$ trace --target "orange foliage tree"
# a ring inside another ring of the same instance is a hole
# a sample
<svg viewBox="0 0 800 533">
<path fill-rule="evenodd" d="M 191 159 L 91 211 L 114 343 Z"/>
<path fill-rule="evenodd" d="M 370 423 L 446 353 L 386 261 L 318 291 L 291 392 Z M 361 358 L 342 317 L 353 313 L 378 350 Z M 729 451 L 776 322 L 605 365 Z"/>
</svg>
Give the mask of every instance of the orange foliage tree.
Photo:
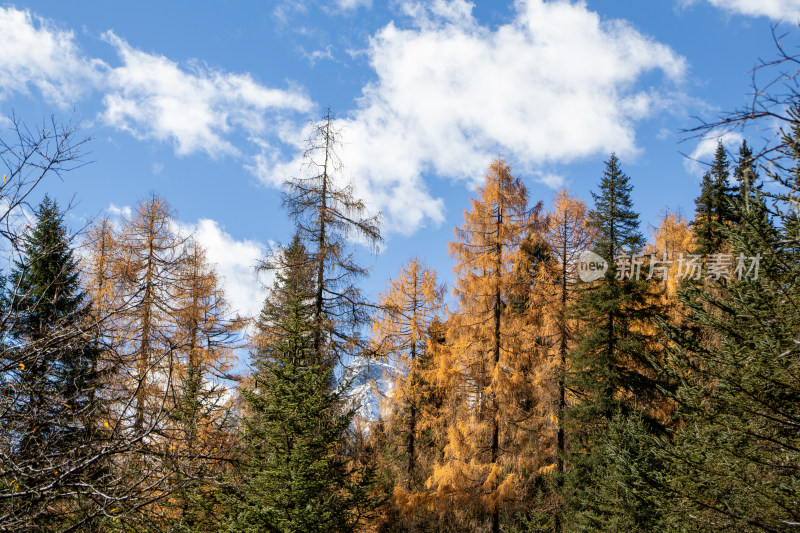
<svg viewBox="0 0 800 533">
<path fill-rule="evenodd" d="M 596 230 L 588 225 L 588 213 L 586 204 L 580 199 L 570 196 L 566 189 L 562 189 L 554 198 L 553 205 L 548 215 L 548 225 L 545 237 L 551 256 L 549 273 L 554 290 L 550 299 L 547 313 L 554 327 L 554 351 L 557 355 L 553 370 L 556 386 L 554 407 L 556 423 L 555 471 L 561 477 L 564 472 L 565 434 L 562 417 L 567 404 L 564 376 L 567 371 L 567 355 L 575 346 L 575 321 L 568 311 L 575 299 L 574 286 L 577 281 L 579 256 L 583 251 L 590 250 L 596 237 Z M 556 530 L 560 530 L 560 514 L 556 508 L 555 516 Z"/>
<path fill-rule="evenodd" d="M 654 229 L 654 245 L 645 251 L 651 254 L 651 260 L 662 261 L 667 270 L 663 274 L 666 295 L 672 303 L 677 303 L 677 292 L 679 285 L 679 258 L 687 256 L 695 248 L 693 231 L 684 216 L 671 211 L 664 214 L 659 226 Z"/>
<path fill-rule="evenodd" d="M 417 259 L 413 259 L 401 268 L 398 278 L 390 281 L 389 289 L 379 297 L 380 310 L 373 324 L 373 337 L 378 347 L 379 352 L 391 358 L 398 371 L 398 376 L 391 394 L 391 403 L 395 412 L 404 411 L 406 420 L 403 428 L 407 459 L 404 485 L 406 490 L 414 490 L 416 453 L 415 446 L 418 429 L 418 412 L 420 408 L 420 358 L 425 355 L 429 328 L 444 308 L 444 286 L 437 283 L 435 271 L 425 266 Z"/>
<path fill-rule="evenodd" d="M 448 355 L 438 359 L 439 371 L 450 375 L 453 412 L 442 462 L 436 465 L 427 483 L 432 491 L 430 502 L 441 511 L 466 510 L 473 525 L 488 521 L 494 533 L 500 531 L 500 512 L 518 504 L 520 489 L 530 474 L 529 451 L 535 444 L 531 413 L 538 400 L 536 369 L 544 355 L 537 345 L 530 312 L 537 304 L 528 298 L 529 283 L 516 266 L 524 262 L 523 244 L 544 226 L 539 214 L 541 203 L 530 210 L 526 188 L 503 160 L 492 163 L 470 211 L 465 212 L 464 225 L 455 229 L 458 241 L 450 243 L 450 253 L 457 261 L 455 269 L 458 278 L 454 292 L 458 300 L 458 309 L 448 323 Z"/>
<path fill-rule="evenodd" d="M 243 325 L 237 317 L 230 317 L 218 278 L 197 241 L 179 236 L 169 204 L 155 193 L 137 204 L 134 214 L 116 225 L 104 219 L 88 229 L 83 260 L 85 290 L 93 299 L 92 318 L 97 322 L 96 344 L 102 349 L 100 363 L 106 384 L 104 392 L 112 404 L 102 426 L 111 432 L 124 460 L 117 461 L 119 486 L 130 505 L 115 505 L 118 513 L 132 523 L 138 520 L 176 521 L 191 525 L 194 518 L 187 517 L 191 499 L 200 491 L 210 489 L 227 459 L 221 452 L 228 449 L 232 436 L 229 397 L 217 378 L 223 377 L 232 358 L 236 330 Z"/>
</svg>

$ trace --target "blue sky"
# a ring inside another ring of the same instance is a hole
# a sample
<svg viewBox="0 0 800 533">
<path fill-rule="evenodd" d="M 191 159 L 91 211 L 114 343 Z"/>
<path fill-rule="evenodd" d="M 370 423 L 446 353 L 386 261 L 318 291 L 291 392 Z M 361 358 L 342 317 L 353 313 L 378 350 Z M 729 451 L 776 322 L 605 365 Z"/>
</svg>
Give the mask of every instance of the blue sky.
<svg viewBox="0 0 800 533">
<path fill-rule="evenodd" d="M 93 137 L 88 157 L 93 163 L 41 187 L 64 203 L 77 199 L 68 219 L 75 230 L 95 216 L 123 213 L 150 191 L 158 191 L 171 203 L 183 228 L 195 230 L 225 279 L 229 301 L 244 314 L 258 311 L 262 298 L 252 267 L 273 242 L 287 242 L 293 229 L 280 208 L 278 185 L 286 176 L 298 175 L 307 127 L 330 106 L 342 131 L 344 172 L 373 211 L 383 211 L 385 246 L 378 257 L 363 255 L 374 271 L 364 287 L 370 295 L 383 288 L 410 256 L 417 256 L 436 268 L 444 282 L 453 279 L 446 246 L 490 160 L 502 155 L 529 187 L 531 200 L 547 203 L 562 184 L 589 203 L 610 152 L 615 151 L 635 186 L 634 197 L 646 233 L 667 207 L 691 214 L 703 166 L 689 162 L 681 153 L 708 159 L 716 139 L 680 141 L 683 130 L 747 103 L 752 66 L 775 55 L 770 26 L 784 21 L 777 31 L 790 31 L 800 19 L 799 0 L 648 0 L 469 2 L 461 0 L 397 0 L 160 2 L 54 1 L 4 3 L 0 9 L 0 116 L 15 114 L 32 126 L 51 116 L 79 124 L 83 135 Z M 741 134 L 729 136 L 730 150 L 736 150 Z"/>
</svg>

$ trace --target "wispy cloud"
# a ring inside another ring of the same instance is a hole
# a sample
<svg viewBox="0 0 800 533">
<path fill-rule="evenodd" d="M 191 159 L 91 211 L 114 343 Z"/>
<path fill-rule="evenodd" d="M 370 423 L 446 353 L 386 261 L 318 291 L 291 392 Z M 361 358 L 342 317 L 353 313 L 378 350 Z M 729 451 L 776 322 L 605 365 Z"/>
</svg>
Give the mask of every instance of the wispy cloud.
<svg viewBox="0 0 800 533">
<path fill-rule="evenodd" d="M 709 170 L 717 149 L 718 144 L 720 140 L 728 151 L 736 153 L 744 139 L 742 135 L 736 132 L 726 132 L 721 135 L 709 135 L 700 140 L 693 151 L 684 161 L 684 167 L 689 173 L 699 177 L 703 176 Z"/>
<path fill-rule="evenodd" d="M 668 47 L 644 35 L 623 21 L 602 19 L 582 2 L 518 0 L 513 20 L 494 29 L 480 24 L 472 15 L 472 4 L 461 0 L 398 3 L 406 18 L 402 27 L 390 22 L 372 37 L 365 53 L 377 79 L 364 87 L 357 105 L 338 120 L 345 143 L 341 153 L 346 175 L 373 210 L 384 210 L 388 230 L 409 234 L 430 223 L 444 221 L 445 202 L 432 193 L 430 179 L 445 178 L 473 185 L 480 180 L 490 160 L 500 154 L 510 160 L 517 172 L 554 186 L 560 182 L 547 167 L 614 150 L 622 156 L 638 153 L 636 131 L 638 123 L 682 98 L 678 88 L 686 69 L 685 60 Z M 273 185 L 298 172 L 307 131 L 301 126 L 314 106 L 302 88 L 271 88 L 260 83 L 249 74 L 225 72 L 197 61 L 181 64 L 165 56 L 141 51 L 110 31 L 103 38 L 117 51 L 119 62 L 111 65 L 84 55 L 71 34 L 22 10 L 0 10 L 0 29 L 8 27 L 12 39 L 0 51 L 0 95 L 36 87 L 48 98 L 72 102 L 90 92 L 101 95 L 103 123 L 141 138 L 172 144 L 178 156 L 201 153 L 214 157 L 231 154 L 245 158 L 263 182 Z M 641 84 L 644 75 L 661 74 L 657 88 Z M 293 12 L 306 9 L 305 3 L 296 0 L 280 3 Z M 350 2 L 338 7 L 356 7 L 364 2 Z M 249 153 L 253 146 L 261 147 L 258 154 Z"/>
<path fill-rule="evenodd" d="M 213 157 L 228 154 L 238 154 L 239 150 L 224 137 L 233 129 L 240 129 L 250 135 L 264 132 L 267 112 L 277 110 L 308 111 L 311 106 L 310 100 L 298 89 L 283 90 L 266 88 L 258 83 L 248 74 L 231 74 L 205 67 L 196 62 L 185 68 L 163 56 L 146 53 L 132 47 L 113 33 L 107 32 L 103 37 L 117 49 L 123 66 L 111 69 L 107 78 L 108 89 L 104 97 L 105 110 L 103 116 L 108 125 L 129 131 L 135 135 L 175 143 L 176 154 L 183 155 L 202 151 Z"/>
<path fill-rule="evenodd" d="M 800 22 L 800 0 L 706 0 L 707 2 L 716 7 L 732 13 L 748 16 L 758 17 L 763 16 L 767 17 L 777 22 L 781 21 L 793 24 Z M 681 0 L 681 4 L 685 6 L 697 3 L 699 0 Z"/>
<path fill-rule="evenodd" d="M 64 108 L 102 82 L 107 67 L 102 61 L 86 57 L 77 46 L 73 32 L 61 29 L 50 21 L 13 7 L 0 8 L 0 35 L 2 39 L 0 50 L 0 100 L 6 99 L 14 93 L 27 93 L 33 88 L 37 89 L 47 101 Z"/>
<path fill-rule="evenodd" d="M 226 72 L 202 65 L 198 60 L 183 66 L 163 56 L 144 52 L 133 47 L 112 32 L 106 32 L 102 37 L 116 49 L 121 62 L 119 66 L 110 65 L 99 59 L 87 57 L 79 47 L 72 32 L 59 29 L 50 21 L 14 8 L 0 8 L 0 32 L 3 42 L 0 52 L 0 101 L 15 93 L 27 93 L 32 88 L 38 89 L 47 101 L 68 108 L 87 96 L 100 94 L 104 108 L 100 115 L 105 123 L 114 128 L 127 131 L 139 138 L 172 143 L 178 156 L 202 152 L 214 157 L 241 152 L 228 137 L 238 132 L 248 136 L 264 133 L 267 124 L 278 114 L 285 112 L 308 112 L 313 105 L 302 89 L 291 86 L 285 89 L 269 88 L 257 82 L 251 75 Z"/>
<path fill-rule="evenodd" d="M 110 216 L 114 218 L 123 218 L 130 219 L 132 215 L 132 208 L 129 206 L 124 206 L 120 207 L 115 205 L 116 204 L 111 203 L 107 209 Z"/>
<path fill-rule="evenodd" d="M 324 50 L 315 50 L 310 53 L 303 51 L 303 55 L 308 59 L 312 66 L 316 64 L 317 61 L 325 59 L 330 60 L 334 59 L 331 45 L 327 45 Z"/>
<path fill-rule="evenodd" d="M 347 14 L 356 10 L 361 7 L 368 8 L 372 7 L 372 0 L 335 0 L 332 2 L 316 0 L 279 0 L 273 9 L 272 13 L 274 18 L 282 25 L 288 25 L 293 23 L 294 16 L 305 16 L 310 9 L 315 10 L 321 10 L 326 13 L 331 14 Z"/>
<path fill-rule="evenodd" d="M 351 10 L 356 9 L 362 6 L 368 8 L 372 6 L 372 0 L 336 0 L 336 3 L 339 8 L 343 10 Z"/>
</svg>

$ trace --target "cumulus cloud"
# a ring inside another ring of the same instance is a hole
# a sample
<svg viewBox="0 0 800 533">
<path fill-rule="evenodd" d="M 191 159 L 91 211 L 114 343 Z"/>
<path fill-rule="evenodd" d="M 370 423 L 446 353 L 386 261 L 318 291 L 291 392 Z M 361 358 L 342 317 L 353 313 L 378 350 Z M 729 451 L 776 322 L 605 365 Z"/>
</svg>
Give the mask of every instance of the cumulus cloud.
<svg viewBox="0 0 800 533">
<path fill-rule="evenodd" d="M 256 265 L 267 256 L 268 246 L 253 240 L 237 240 L 231 235 L 215 220 L 202 218 L 196 223 L 188 223 L 175 220 L 173 228 L 178 235 L 193 236 L 206 252 L 206 259 L 219 275 L 226 298 L 230 304 L 233 312 L 249 317 L 256 316 L 260 311 L 265 294 L 263 289 L 270 280 L 259 278 L 255 269 Z M 131 206 L 117 206 L 112 203 L 106 210 L 116 225 L 124 219 L 130 219 L 133 214 Z"/>
<path fill-rule="evenodd" d="M 402 6 L 412 22 L 406 29 L 391 23 L 374 35 L 366 53 L 378 79 L 365 87 L 356 109 L 337 122 L 345 141 L 341 154 L 346 176 L 353 179 L 361 195 L 385 213 L 390 230 L 411 233 L 427 222 L 443 220 L 443 200 L 433 197 L 421 176 L 432 175 L 477 184 L 492 158 L 501 152 L 519 173 L 538 176 L 545 182 L 559 185 L 551 173 L 537 171 L 543 166 L 572 161 L 598 153 L 636 154 L 636 123 L 665 107 L 675 96 L 652 87 L 640 87 L 643 75 L 658 71 L 667 80 L 679 83 L 686 70 L 685 60 L 668 47 L 638 32 L 624 21 L 604 21 L 582 3 L 534 0 L 518 1 L 514 20 L 493 30 L 480 24 L 472 15 L 473 5 L 462 0 L 425 2 L 407 2 Z M 284 167 L 273 150 L 265 150 L 254 165 L 265 182 L 274 183 L 290 168 L 299 168 L 299 159 Z"/>
<path fill-rule="evenodd" d="M 102 61 L 85 57 L 77 46 L 73 32 L 59 29 L 49 21 L 33 15 L 29 12 L 11 8 L 0 8 L 0 34 L 3 43 L 0 49 L 0 99 L 4 99 L 15 93 L 27 93 L 32 86 L 38 89 L 47 101 L 66 108 L 72 101 L 85 93 L 87 88 L 99 83 L 105 70 Z"/>
<path fill-rule="evenodd" d="M 708 171 L 713 160 L 717 149 L 718 144 L 720 140 L 729 152 L 737 153 L 744 139 L 742 135 L 736 132 L 727 132 L 721 135 L 709 135 L 700 140 L 692 152 L 684 162 L 684 166 L 688 172 L 696 176 L 701 177 Z"/>
<path fill-rule="evenodd" d="M 765 16 L 775 21 L 782 21 L 794 24 L 800 22 L 800 0 L 707 0 L 711 5 L 729 12 L 753 17 Z M 691 0 L 682 2 L 685 4 L 692 4 L 699 0 Z"/>
<path fill-rule="evenodd" d="M 264 294 L 262 288 L 264 280 L 258 280 L 255 269 L 258 262 L 266 257 L 267 247 L 261 243 L 251 240 L 237 240 L 224 230 L 217 221 L 209 219 L 201 219 L 195 224 L 179 224 L 184 234 L 193 234 L 195 238 L 205 249 L 208 261 L 214 266 L 222 281 L 226 297 L 234 311 L 246 316 L 257 316 L 263 304 Z"/>
<path fill-rule="evenodd" d="M 686 69 L 685 60 L 668 47 L 639 32 L 624 21 L 603 19 L 581 2 L 518 0 L 513 20 L 494 29 L 480 24 L 472 14 L 473 5 L 463 0 L 400 1 L 405 17 L 404 26 L 390 23 L 375 34 L 364 52 L 377 78 L 365 86 L 355 108 L 338 120 L 345 143 L 340 154 L 346 179 L 352 179 L 360 196 L 374 209 L 384 210 L 388 230 L 411 233 L 428 223 L 444 220 L 444 202 L 430 191 L 430 176 L 478 184 L 491 159 L 502 153 L 520 174 L 557 187 L 561 181 L 548 167 L 612 150 L 623 156 L 637 153 L 636 128 L 638 122 L 674 104 L 677 92 L 662 81 L 679 83 Z M 307 131 L 298 125 L 294 113 L 307 113 L 314 105 L 302 90 L 291 86 L 284 89 L 266 87 L 247 74 L 228 73 L 193 61 L 182 65 L 164 56 L 140 51 L 112 32 L 105 32 L 104 40 L 116 49 L 120 62 L 111 64 L 83 56 L 72 35 L 22 10 L 0 10 L 4 44 L 0 51 L 0 95 L 35 87 L 52 99 L 73 100 L 92 90 L 103 97 L 102 119 L 111 127 L 125 130 L 139 138 L 172 143 L 177 154 L 207 153 L 212 157 L 245 152 L 241 140 L 256 141 L 262 150 L 252 161 L 252 167 L 265 183 L 275 184 L 298 171 Z M 340 0 L 340 9 L 367 4 L 362 0 Z M 643 76 L 657 73 L 656 86 L 643 86 Z M 293 0 L 283 3 L 298 11 L 305 8 L 304 2 Z"/>
</svg>

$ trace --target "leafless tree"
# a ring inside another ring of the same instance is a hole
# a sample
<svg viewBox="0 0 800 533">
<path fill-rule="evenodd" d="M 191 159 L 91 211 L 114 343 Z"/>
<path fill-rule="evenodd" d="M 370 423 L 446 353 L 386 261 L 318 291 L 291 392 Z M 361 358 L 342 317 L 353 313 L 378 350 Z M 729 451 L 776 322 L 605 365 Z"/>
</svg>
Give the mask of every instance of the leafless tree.
<svg viewBox="0 0 800 533">
<path fill-rule="evenodd" d="M 286 179 L 283 203 L 296 223 L 301 240 L 307 245 L 315 273 L 314 320 L 314 348 L 320 359 L 331 362 L 357 350 L 359 328 L 369 320 L 369 308 L 354 282 L 367 275 L 368 270 L 357 262 L 351 244 L 355 242 L 363 243 L 376 250 L 381 241 L 380 228 L 380 214 L 370 216 L 363 201 L 355 196 L 353 185 L 342 177 L 342 163 L 337 152 L 341 148 L 340 132 L 337 128 L 333 114 L 329 110 L 321 120 L 313 125 L 305 153 L 305 176 Z"/>
<path fill-rule="evenodd" d="M 108 219 L 93 226 L 85 235 L 82 273 L 87 300 L 76 320 L 46 324 L 39 335 L 27 338 L 11 334 L 21 314 L 6 297 L 0 307 L 0 531 L 106 531 L 122 526 L 134 530 L 163 530 L 182 519 L 187 491 L 205 489 L 219 477 L 235 435 L 223 394 L 204 382 L 196 383 L 192 421 L 178 415 L 186 398 L 184 358 L 199 368 L 196 343 L 203 342 L 202 350 L 227 349 L 230 329 L 222 316 L 214 316 L 214 325 L 205 322 L 206 308 L 190 307 L 204 298 L 212 303 L 223 301 L 199 250 L 195 250 L 195 265 L 186 266 L 182 240 L 170 234 L 169 209 L 157 198 L 142 204 L 144 213 L 164 216 L 141 217 L 142 224 L 128 223 L 117 229 Z M 76 127 L 59 125 L 54 119 L 41 128 L 30 129 L 13 117 L 8 135 L 0 136 L 3 181 L 0 191 L 0 247 L 13 262 L 23 256 L 34 189 L 86 164 L 84 148 L 89 139 L 78 136 Z M 79 408 L 63 399 L 57 386 L 38 409 L 31 409 L 29 389 L 44 383 L 44 378 L 20 378 L 42 360 L 66 361 L 67 353 L 89 348 L 99 354 L 89 369 L 91 387 L 79 393 L 85 400 Z M 72 439 L 43 435 L 41 429 L 48 420 L 55 420 Z M 193 315 L 194 334 L 188 335 L 178 322 Z M 18 444 L 33 434 L 38 445 L 24 450 Z M 189 275 L 200 272 L 205 276 L 193 289 Z M 4 292 L 18 293 L 6 280 Z M 185 501 L 175 504 L 174 494 L 182 494 Z"/>
</svg>

